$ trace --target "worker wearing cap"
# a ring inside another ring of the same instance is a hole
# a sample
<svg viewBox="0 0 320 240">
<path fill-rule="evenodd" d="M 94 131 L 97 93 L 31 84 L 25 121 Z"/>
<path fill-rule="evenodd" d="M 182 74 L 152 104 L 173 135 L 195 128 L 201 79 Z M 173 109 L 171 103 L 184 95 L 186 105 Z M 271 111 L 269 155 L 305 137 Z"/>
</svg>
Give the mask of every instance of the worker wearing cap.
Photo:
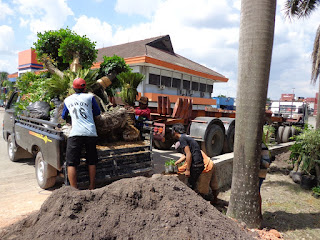
<svg viewBox="0 0 320 240">
<path fill-rule="evenodd" d="M 149 107 L 148 109 L 148 98 L 144 96 L 142 96 L 139 101 L 139 108 L 138 106 L 135 110 L 135 115 L 138 117 L 144 117 L 149 120 L 150 120 L 150 115 L 151 111 Z"/>
<path fill-rule="evenodd" d="M 86 152 L 86 163 L 88 163 L 90 183 L 89 189 L 95 189 L 95 184 L 96 166 L 98 159 L 96 147 L 97 133 L 94 118 L 100 114 L 100 109 L 93 95 L 83 92 L 85 91 L 86 83 L 84 79 L 80 78 L 76 78 L 73 82 L 73 88 L 75 93 L 68 97 L 64 101 L 64 106 L 62 114 L 62 117 L 65 121 L 69 113 L 70 114 L 72 123 L 72 128 L 69 136 L 67 142 L 66 160 L 68 177 L 71 186 L 77 188 L 77 175 L 76 168 L 80 163 L 81 151 L 83 146 L 85 146 Z"/>
<path fill-rule="evenodd" d="M 182 152 L 185 156 L 186 164 L 185 176 L 188 177 L 188 182 L 191 188 L 194 190 L 196 189 L 197 180 L 204 169 L 204 165 L 202 153 L 198 143 L 191 137 L 186 135 L 184 126 L 181 124 L 177 124 L 172 127 L 172 132 L 173 138 L 179 140 L 180 144 L 180 148 Z"/>
</svg>

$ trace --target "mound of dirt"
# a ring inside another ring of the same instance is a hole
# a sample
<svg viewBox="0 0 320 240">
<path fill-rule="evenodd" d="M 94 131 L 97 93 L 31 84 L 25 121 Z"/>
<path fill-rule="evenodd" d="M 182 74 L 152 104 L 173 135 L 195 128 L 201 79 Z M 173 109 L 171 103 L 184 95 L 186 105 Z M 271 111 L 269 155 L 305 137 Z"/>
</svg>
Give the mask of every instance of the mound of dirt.
<svg viewBox="0 0 320 240">
<path fill-rule="evenodd" d="M 140 177 L 119 180 L 105 187 L 91 191 L 87 190 L 80 191 L 70 187 L 63 187 L 57 190 L 45 201 L 40 210 L 21 221 L 5 229 L 0 235 L 0 239 L 75 239 L 79 240 L 84 239 L 176 239 L 241 239 L 248 240 L 253 238 L 249 232 L 240 227 L 237 223 L 223 215 L 210 204 L 173 176 L 154 175 L 152 178 Z"/>
</svg>

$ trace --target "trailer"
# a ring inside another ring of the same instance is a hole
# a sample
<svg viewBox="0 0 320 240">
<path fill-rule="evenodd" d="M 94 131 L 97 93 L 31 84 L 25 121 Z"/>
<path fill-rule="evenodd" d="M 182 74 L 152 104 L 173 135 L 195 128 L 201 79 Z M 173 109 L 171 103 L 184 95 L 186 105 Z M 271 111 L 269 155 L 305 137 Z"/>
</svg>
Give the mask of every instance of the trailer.
<svg viewBox="0 0 320 240">
<path fill-rule="evenodd" d="M 184 97 L 178 98 L 172 110 L 168 96 L 158 96 L 158 107 L 152 111 L 151 116 L 153 123 L 153 131 L 154 147 L 163 150 L 169 150 L 175 141 L 171 135 L 171 128 L 176 124 L 183 124 L 187 130 L 187 134 L 194 138 L 199 144 L 204 152 L 210 157 L 216 156 L 224 153 L 233 152 L 234 142 L 236 114 L 234 110 L 229 110 L 219 109 L 211 107 L 207 107 L 203 110 L 194 110 L 192 107 L 192 98 Z M 290 141 L 292 136 L 298 133 L 298 128 L 303 128 L 308 116 L 307 104 L 300 104 L 290 117 L 276 114 L 269 110 L 265 111 L 265 124 L 272 125 L 275 129 L 275 138 L 278 143 L 284 143 Z"/>
<path fill-rule="evenodd" d="M 175 141 L 171 135 L 171 128 L 176 124 L 184 124 L 188 134 L 198 142 L 204 152 L 210 157 L 216 156 L 224 152 L 233 152 L 233 147 L 235 128 L 235 111 L 231 110 L 224 110 L 207 107 L 203 110 L 192 110 L 193 103 L 192 98 L 181 97 L 177 99 L 173 109 L 171 110 L 169 98 L 168 96 L 159 96 L 157 109 L 151 114 L 151 116 L 153 123 L 153 141 L 156 148 L 164 150 L 169 149 Z"/>
</svg>

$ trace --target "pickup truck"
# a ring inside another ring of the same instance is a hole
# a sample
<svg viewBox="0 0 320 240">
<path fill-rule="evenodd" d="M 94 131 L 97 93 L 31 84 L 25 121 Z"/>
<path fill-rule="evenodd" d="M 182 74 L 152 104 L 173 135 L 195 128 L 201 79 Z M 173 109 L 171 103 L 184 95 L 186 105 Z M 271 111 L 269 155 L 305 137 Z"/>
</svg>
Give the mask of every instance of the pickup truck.
<svg viewBox="0 0 320 240">
<path fill-rule="evenodd" d="M 44 120 L 17 115 L 14 106 L 19 101 L 20 97 L 18 92 L 14 92 L 10 97 L 5 109 L 3 124 L 3 137 L 7 144 L 9 159 L 14 162 L 20 159 L 30 158 L 34 158 L 35 162 L 35 170 L 37 182 L 41 188 L 46 189 L 54 186 L 58 175 L 64 176 L 65 185 L 68 185 L 67 173 L 65 164 L 66 148 L 66 137 L 60 128 L 60 124 Z M 128 142 L 116 143 L 97 146 L 99 160 L 97 167 L 96 179 L 97 183 L 102 182 L 110 182 L 121 178 L 142 175 L 150 175 L 153 170 L 153 166 L 151 153 L 152 147 L 151 140 L 145 140 L 132 143 Z M 78 172 L 77 176 L 79 185 L 89 183 L 88 171 L 84 161 L 82 161 L 78 168 Z"/>
</svg>

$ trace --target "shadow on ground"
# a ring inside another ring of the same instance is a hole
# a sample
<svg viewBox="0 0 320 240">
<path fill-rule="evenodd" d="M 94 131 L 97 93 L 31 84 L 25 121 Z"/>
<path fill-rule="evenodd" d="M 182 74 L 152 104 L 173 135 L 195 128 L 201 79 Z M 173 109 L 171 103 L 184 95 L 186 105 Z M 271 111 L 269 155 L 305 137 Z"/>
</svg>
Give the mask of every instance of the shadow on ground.
<svg viewBox="0 0 320 240">
<path fill-rule="evenodd" d="M 282 211 L 270 212 L 266 211 L 263 215 L 263 223 L 262 227 L 269 228 L 274 228 L 281 232 L 300 229 L 319 229 L 320 227 L 320 220 L 319 222 L 320 214 L 320 210 L 319 212 L 307 213 L 290 213 Z M 296 222 L 291 220 L 296 219 Z"/>
</svg>

